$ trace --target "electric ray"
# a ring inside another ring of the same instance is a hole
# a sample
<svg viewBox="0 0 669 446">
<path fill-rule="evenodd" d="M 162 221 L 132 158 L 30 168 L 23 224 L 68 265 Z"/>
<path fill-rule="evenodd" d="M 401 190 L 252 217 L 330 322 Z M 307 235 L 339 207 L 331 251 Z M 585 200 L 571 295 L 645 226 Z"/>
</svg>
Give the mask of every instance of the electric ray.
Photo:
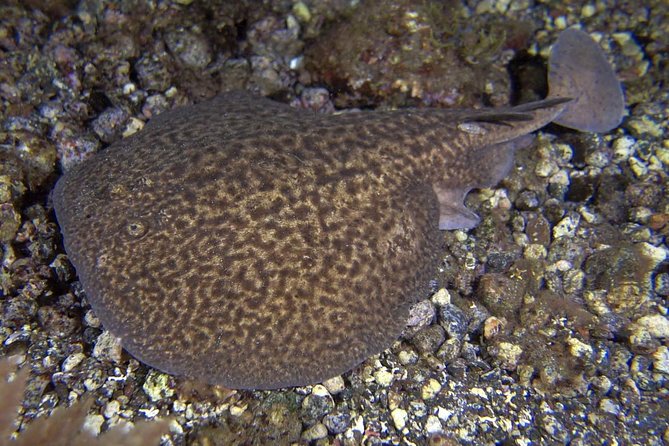
<svg viewBox="0 0 669 446">
<path fill-rule="evenodd" d="M 141 361 L 169 373 L 180 374 L 234 388 L 266 389 L 315 383 L 344 372 L 391 345 L 404 327 L 410 304 L 423 295 L 437 263 L 441 229 L 470 228 L 478 223 L 477 215 L 466 209 L 462 201 L 470 189 L 495 185 L 511 168 L 514 150 L 531 142 L 529 133 L 553 121 L 585 131 L 606 131 L 619 125 L 624 107 L 619 83 L 597 45 L 583 31 L 566 30 L 558 39 L 550 63 L 551 94 L 544 100 L 509 108 L 473 110 L 415 109 L 323 115 L 293 109 L 285 105 L 242 93 L 224 94 L 200 104 L 171 111 L 154 118 L 140 133 L 114 144 L 62 176 L 52 196 L 67 250 L 92 306 L 105 327 L 121 338 L 123 346 Z"/>
</svg>

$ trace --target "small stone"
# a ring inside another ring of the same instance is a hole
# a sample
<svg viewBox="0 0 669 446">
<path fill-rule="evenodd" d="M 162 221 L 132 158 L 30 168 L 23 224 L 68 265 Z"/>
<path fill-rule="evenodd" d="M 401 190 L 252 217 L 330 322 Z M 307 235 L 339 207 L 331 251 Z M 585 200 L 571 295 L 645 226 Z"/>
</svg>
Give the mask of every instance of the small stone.
<svg viewBox="0 0 669 446">
<path fill-rule="evenodd" d="M 516 259 L 516 254 L 511 252 L 492 252 L 488 254 L 486 261 L 486 271 L 494 273 L 498 273 L 503 272 L 508 270 Z M 520 217 L 520 221 L 524 228 L 524 220 Z"/>
<path fill-rule="evenodd" d="M 532 260 L 540 260 L 545 259 L 547 255 L 547 251 L 546 247 L 540 244 L 530 244 L 525 247 L 523 255 L 525 259 Z"/>
<path fill-rule="evenodd" d="M 521 192 L 515 202 L 517 208 L 524 211 L 535 210 L 539 207 L 540 203 L 539 197 L 535 191 L 526 190 L 526 191 Z"/>
<path fill-rule="evenodd" d="M 106 404 L 104 409 L 103 414 L 105 418 L 109 419 L 117 415 L 120 409 L 120 405 L 119 401 L 113 400 L 111 401 L 110 401 Z"/>
<path fill-rule="evenodd" d="M 63 362 L 61 369 L 64 372 L 70 372 L 75 368 L 86 358 L 86 354 L 80 353 L 75 353 L 67 357 Z"/>
<path fill-rule="evenodd" d="M 96 370 L 88 377 L 84 381 L 84 386 L 87 391 L 94 391 L 98 389 L 103 385 L 106 380 L 106 375 L 105 377 L 101 370 Z"/>
<path fill-rule="evenodd" d="M 585 161 L 589 166 L 599 168 L 601 169 L 609 165 L 611 160 L 611 156 L 608 152 L 600 151 L 596 151 L 586 154 Z"/>
<path fill-rule="evenodd" d="M 392 383 L 394 379 L 394 374 L 385 369 L 381 369 L 376 371 L 375 371 L 373 376 L 375 380 L 380 386 L 385 387 L 389 387 Z"/>
<path fill-rule="evenodd" d="M 437 416 L 433 415 L 429 415 L 425 423 L 425 430 L 428 435 L 438 434 L 443 432 L 443 428 L 440 420 Z"/>
<path fill-rule="evenodd" d="M 323 385 L 327 390 L 330 394 L 335 395 L 341 392 L 345 389 L 345 384 L 344 379 L 340 376 L 336 376 L 323 382 Z"/>
<path fill-rule="evenodd" d="M 572 269 L 565 272 L 563 279 L 563 288 L 566 293 L 571 294 L 575 294 L 583 289 L 585 281 L 585 274 L 582 270 L 578 269 Z"/>
<path fill-rule="evenodd" d="M 506 324 L 505 319 L 501 319 L 494 316 L 490 316 L 484 323 L 483 334 L 486 339 L 489 340 L 495 337 L 503 329 Z"/>
<path fill-rule="evenodd" d="M 406 325 L 417 331 L 429 325 L 435 317 L 435 308 L 431 301 L 427 300 L 423 300 L 410 307 L 409 317 Z"/>
<path fill-rule="evenodd" d="M 164 398 L 168 398 L 174 395 L 174 390 L 169 387 L 169 376 L 155 370 L 151 370 L 148 374 L 142 387 L 143 390 L 152 401 L 158 401 Z"/>
<path fill-rule="evenodd" d="M 427 354 L 434 353 L 444 341 L 446 337 L 445 336 L 444 329 L 439 325 L 431 325 L 421 330 L 411 338 L 411 343 L 418 349 L 420 353 Z"/>
<path fill-rule="evenodd" d="M 2 203 L 0 206 L 0 242 L 8 242 L 13 240 L 21 224 L 21 217 L 14 207 L 12 203 Z"/>
<path fill-rule="evenodd" d="M 280 432 L 285 436 L 286 442 L 290 443 L 289 439 L 297 441 L 302 431 L 302 423 L 299 416 L 296 416 L 294 405 L 280 398 L 270 406 L 267 412 L 267 423 L 266 428 L 271 432 Z M 240 419 L 243 420 L 250 415 L 248 410 Z"/>
<path fill-rule="evenodd" d="M 497 315 L 505 317 L 510 320 L 514 319 L 517 311 L 520 310 L 523 303 L 522 298 L 527 284 L 519 280 L 508 277 L 504 274 L 496 273 L 486 273 L 481 276 L 478 286 L 478 293 L 483 303 L 490 312 Z"/>
<path fill-rule="evenodd" d="M 638 328 L 647 331 L 650 336 L 657 339 L 662 338 L 666 339 L 669 338 L 669 319 L 659 314 L 653 314 L 655 315 L 644 316 L 636 320 L 633 325 Z"/>
<path fill-rule="evenodd" d="M 454 360 L 459 356 L 462 345 L 462 340 L 454 338 L 445 341 L 437 352 L 436 356 L 441 359 L 445 362 L 449 362 Z"/>
<path fill-rule="evenodd" d="M 168 32 L 165 36 L 166 43 L 171 52 L 187 67 L 195 69 L 201 69 L 207 66 L 212 60 L 212 52 L 208 41 L 205 36 L 198 32 L 182 29 L 179 29 Z"/>
<path fill-rule="evenodd" d="M 433 303 L 437 306 L 443 306 L 451 303 L 451 296 L 448 290 L 444 288 L 441 288 L 433 295 L 431 299 Z"/>
<path fill-rule="evenodd" d="M 618 415 L 620 412 L 620 407 L 617 403 L 610 399 L 606 398 L 605 398 L 601 400 L 599 405 L 600 409 L 604 411 L 613 415 Z"/>
<path fill-rule="evenodd" d="M 581 16 L 584 18 L 589 18 L 593 16 L 596 12 L 596 8 L 591 4 L 585 4 L 581 9 Z"/>
<path fill-rule="evenodd" d="M 652 356 L 653 358 L 653 369 L 657 372 L 667 374 L 669 374 L 669 348 L 666 346 L 659 346 Z"/>
<path fill-rule="evenodd" d="M 302 439 L 306 441 L 311 441 L 318 440 L 324 438 L 328 435 L 328 429 L 324 424 L 320 423 L 316 423 L 302 433 Z"/>
<path fill-rule="evenodd" d="M 629 120 L 626 125 L 632 135 L 640 137 L 646 137 L 650 136 L 656 138 L 662 137 L 663 133 L 662 125 L 656 122 L 649 117 L 645 115 L 639 118 L 634 118 Z"/>
<path fill-rule="evenodd" d="M 39 307 L 34 299 L 28 299 L 21 297 L 10 298 L 4 302 L 3 326 L 8 327 L 19 327 L 30 323 L 39 310 Z"/>
<path fill-rule="evenodd" d="M 645 162 L 635 157 L 631 157 L 628 159 L 628 163 L 632 171 L 637 178 L 642 178 L 648 174 L 648 167 Z"/>
<path fill-rule="evenodd" d="M 428 400 L 434 398 L 440 391 L 442 387 L 439 381 L 431 377 L 423 386 L 421 390 L 421 396 L 423 400 Z"/>
<path fill-rule="evenodd" d="M 559 170 L 559 166 L 553 160 L 541 159 L 537 164 L 535 168 L 535 174 L 539 177 L 543 178 L 547 178 L 555 174 Z"/>
<path fill-rule="evenodd" d="M 570 433 L 560 421 L 556 417 L 551 415 L 548 415 L 543 417 L 541 424 L 541 426 L 547 433 L 561 444 L 567 444 Z"/>
<path fill-rule="evenodd" d="M 549 182 L 553 187 L 558 186 L 560 187 L 554 190 L 566 191 L 568 187 L 571 183 L 569 175 L 566 170 L 560 170 L 554 174 L 550 177 Z"/>
<path fill-rule="evenodd" d="M 96 437 L 100 434 L 102 426 L 105 421 L 105 419 L 102 415 L 98 414 L 93 414 L 95 415 L 90 415 L 86 416 L 82 429 L 90 434 L 95 437 Z"/>
<path fill-rule="evenodd" d="M 460 380 L 465 378 L 467 371 L 467 364 L 465 359 L 461 358 L 456 358 L 448 363 L 446 369 L 450 375 L 452 375 L 455 379 Z"/>
<path fill-rule="evenodd" d="M 593 355 L 593 350 L 591 346 L 575 338 L 570 338 L 566 341 L 569 346 L 570 352 L 573 356 L 581 358 L 591 358 Z"/>
<path fill-rule="evenodd" d="M 612 386 L 612 381 L 607 377 L 602 375 L 598 376 L 592 378 L 591 382 L 594 388 L 596 388 L 601 394 L 605 394 L 609 392 Z"/>
<path fill-rule="evenodd" d="M 407 365 L 415 364 L 418 360 L 419 358 L 415 351 L 411 350 L 403 350 L 398 353 L 398 358 L 401 364 L 406 366 Z"/>
<path fill-rule="evenodd" d="M 565 16 L 559 16 L 555 18 L 554 23 L 555 27 L 559 30 L 563 30 L 566 29 L 567 25 L 567 20 Z"/>
<path fill-rule="evenodd" d="M 387 402 L 387 406 L 390 411 L 391 411 L 399 407 L 403 404 L 404 400 L 404 396 L 401 394 L 395 391 L 391 390 L 388 391 Z"/>
<path fill-rule="evenodd" d="M 439 310 L 439 323 L 444 329 L 450 338 L 456 338 L 461 339 L 467 333 L 468 323 L 468 318 L 465 312 L 455 305 L 451 304 L 443 305 Z"/>
<path fill-rule="evenodd" d="M 575 233 L 578 226 L 580 222 L 580 215 L 574 212 L 570 212 L 569 214 L 557 223 L 553 229 L 553 237 L 556 239 L 563 237 L 572 237 Z"/>
<path fill-rule="evenodd" d="M 308 23 L 311 19 L 311 13 L 307 5 L 301 1 L 294 4 L 292 10 L 293 14 L 303 23 Z"/>
<path fill-rule="evenodd" d="M 324 385 L 320 384 L 318 384 L 313 386 L 312 390 L 311 395 L 315 397 L 329 397 L 330 395 L 327 389 Z"/>
<path fill-rule="evenodd" d="M 124 138 L 131 136 L 136 133 L 143 129 L 145 122 L 135 117 L 131 117 L 128 121 L 124 130 L 122 134 Z"/>
<path fill-rule="evenodd" d="M 306 396 L 302 403 L 302 418 L 307 424 L 311 424 L 319 420 L 325 415 L 333 410 L 335 405 L 332 397 L 323 385 L 317 385 L 312 388 L 312 393 Z"/>
<path fill-rule="evenodd" d="M 350 423 L 350 414 L 342 412 L 337 413 L 329 414 L 324 417 L 323 423 L 327 428 L 330 433 L 335 435 L 344 432 L 349 427 Z"/>
<path fill-rule="evenodd" d="M 396 408 L 391 411 L 391 417 L 395 426 L 398 431 L 401 431 L 405 427 L 408 420 L 408 414 L 406 410 L 400 408 Z"/>
<path fill-rule="evenodd" d="M 661 163 L 665 166 L 669 166 L 669 139 L 665 139 L 663 142 L 663 146 L 657 147 L 655 151 L 656 156 Z"/>
<path fill-rule="evenodd" d="M 73 317 L 67 314 L 68 313 L 54 306 L 43 306 L 38 309 L 37 314 L 40 325 L 50 334 L 56 337 L 63 338 L 70 335 L 80 328 L 80 321 L 79 317 Z"/>
<path fill-rule="evenodd" d="M 234 405 L 229 408 L 229 410 L 231 415 L 237 417 L 241 416 L 246 410 L 248 406 L 246 405 Z"/>
<path fill-rule="evenodd" d="M 666 297 L 669 296 L 669 273 L 664 272 L 659 274 L 655 278 L 655 290 L 658 295 Z"/>
<path fill-rule="evenodd" d="M 630 136 L 624 136 L 613 141 L 612 146 L 614 157 L 614 161 L 619 162 L 627 160 L 635 151 L 636 140 Z"/>
<path fill-rule="evenodd" d="M 110 361 L 113 363 L 118 363 L 121 361 L 122 353 L 122 348 L 120 338 L 116 337 L 110 331 L 104 330 L 97 339 L 93 351 L 93 357 L 98 358 L 96 359 Z"/>
<path fill-rule="evenodd" d="M 91 128 L 103 142 L 110 143 L 117 139 L 125 128 L 125 124 L 129 117 L 128 113 L 123 109 L 116 107 L 105 109 L 91 124 Z"/>
<path fill-rule="evenodd" d="M 523 350 L 519 345 L 508 342 L 499 342 L 499 343 L 491 347 L 490 352 L 495 358 L 501 368 L 512 371 L 516 368 L 523 352 Z"/>
<path fill-rule="evenodd" d="M 169 109 L 170 107 L 169 101 L 167 99 L 164 94 L 155 94 L 147 97 L 142 108 L 142 113 L 145 117 L 150 118 L 159 114 Z"/>
</svg>

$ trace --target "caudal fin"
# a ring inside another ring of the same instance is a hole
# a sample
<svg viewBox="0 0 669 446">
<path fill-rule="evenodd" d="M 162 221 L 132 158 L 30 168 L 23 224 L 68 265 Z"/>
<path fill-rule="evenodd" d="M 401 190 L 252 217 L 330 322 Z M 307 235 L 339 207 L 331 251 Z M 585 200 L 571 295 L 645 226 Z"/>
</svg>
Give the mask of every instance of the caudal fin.
<svg viewBox="0 0 669 446">
<path fill-rule="evenodd" d="M 616 75 L 597 43 L 593 41 L 587 33 L 573 28 L 562 31 L 553 47 L 549 62 L 548 78 L 549 88 L 549 97 L 566 97 L 574 99 L 566 107 L 564 111 L 554 122 L 566 127 L 588 132 L 605 132 L 617 127 L 621 123 L 625 109 L 623 92 Z"/>
</svg>

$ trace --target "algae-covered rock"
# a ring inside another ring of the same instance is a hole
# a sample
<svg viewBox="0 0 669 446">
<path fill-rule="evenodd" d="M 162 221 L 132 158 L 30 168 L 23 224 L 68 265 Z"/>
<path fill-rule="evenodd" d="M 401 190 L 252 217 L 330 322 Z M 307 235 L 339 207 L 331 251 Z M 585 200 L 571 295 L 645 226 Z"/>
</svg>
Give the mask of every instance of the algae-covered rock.
<svg viewBox="0 0 669 446">
<path fill-rule="evenodd" d="M 307 48 L 305 66 L 319 78 L 334 88 L 350 94 L 350 98 L 364 104 L 364 96 L 381 98 L 388 103 L 395 104 L 410 98 L 419 98 L 426 104 L 463 105 L 479 104 L 481 95 L 485 95 L 492 103 L 499 104 L 507 102 L 510 85 L 508 74 L 495 63 L 506 48 L 524 44 L 531 34 L 531 27 L 523 22 L 515 22 L 501 18 L 484 22 L 480 16 L 472 16 L 456 2 L 395 0 L 389 1 L 364 1 L 350 10 L 347 18 L 332 25 Z M 474 24 L 481 20 L 481 26 Z"/>
</svg>

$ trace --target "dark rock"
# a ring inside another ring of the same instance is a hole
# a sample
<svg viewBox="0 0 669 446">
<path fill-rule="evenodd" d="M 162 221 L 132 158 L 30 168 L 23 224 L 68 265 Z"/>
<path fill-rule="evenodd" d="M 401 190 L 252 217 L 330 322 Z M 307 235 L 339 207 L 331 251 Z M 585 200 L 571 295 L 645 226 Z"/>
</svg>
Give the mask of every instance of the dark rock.
<svg viewBox="0 0 669 446">
<path fill-rule="evenodd" d="M 513 263 L 516 257 L 516 254 L 512 252 L 492 252 L 487 255 L 486 266 L 487 272 L 503 272 L 507 270 Z"/>
<path fill-rule="evenodd" d="M 103 142 L 110 143 L 119 138 L 125 124 L 129 117 L 127 112 L 120 108 L 115 107 L 113 108 L 108 108 L 98 116 L 98 118 L 93 121 L 92 126 L 93 130 Z"/>
<path fill-rule="evenodd" d="M 467 332 L 469 320 L 465 312 L 455 305 L 451 304 L 447 304 L 439 309 L 439 323 L 444 329 L 447 334 L 452 338 L 461 339 Z"/>
<path fill-rule="evenodd" d="M 188 68 L 197 69 L 201 69 L 207 66 L 212 60 L 212 54 L 209 42 L 205 36 L 200 33 L 180 28 L 168 32 L 165 36 L 165 41 L 171 53 L 176 56 L 178 60 Z"/>
<path fill-rule="evenodd" d="M 526 190 L 526 191 L 521 192 L 515 202 L 517 208 L 522 211 L 536 210 L 539 207 L 540 203 L 539 197 L 535 191 Z"/>
<path fill-rule="evenodd" d="M 38 309 L 36 302 L 32 299 L 29 299 L 22 296 L 18 296 L 3 302 L 3 325 L 15 329 L 25 324 L 29 323 L 36 314 Z"/>
<path fill-rule="evenodd" d="M 70 316 L 63 311 L 53 306 L 44 306 L 39 309 L 37 314 L 40 325 L 50 334 L 57 337 L 65 337 L 72 334 L 81 327 L 81 322 L 79 316 Z"/>
<path fill-rule="evenodd" d="M 431 325 L 421 330 L 412 337 L 411 342 L 421 353 L 433 353 L 437 351 L 446 338 L 444 330 L 440 325 Z"/>
<path fill-rule="evenodd" d="M 337 412 L 330 414 L 326 415 L 323 420 L 323 424 L 327 427 L 329 432 L 332 434 L 338 434 L 343 432 L 349 427 L 350 423 L 350 414 L 343 412 Z"/>
</svg>

